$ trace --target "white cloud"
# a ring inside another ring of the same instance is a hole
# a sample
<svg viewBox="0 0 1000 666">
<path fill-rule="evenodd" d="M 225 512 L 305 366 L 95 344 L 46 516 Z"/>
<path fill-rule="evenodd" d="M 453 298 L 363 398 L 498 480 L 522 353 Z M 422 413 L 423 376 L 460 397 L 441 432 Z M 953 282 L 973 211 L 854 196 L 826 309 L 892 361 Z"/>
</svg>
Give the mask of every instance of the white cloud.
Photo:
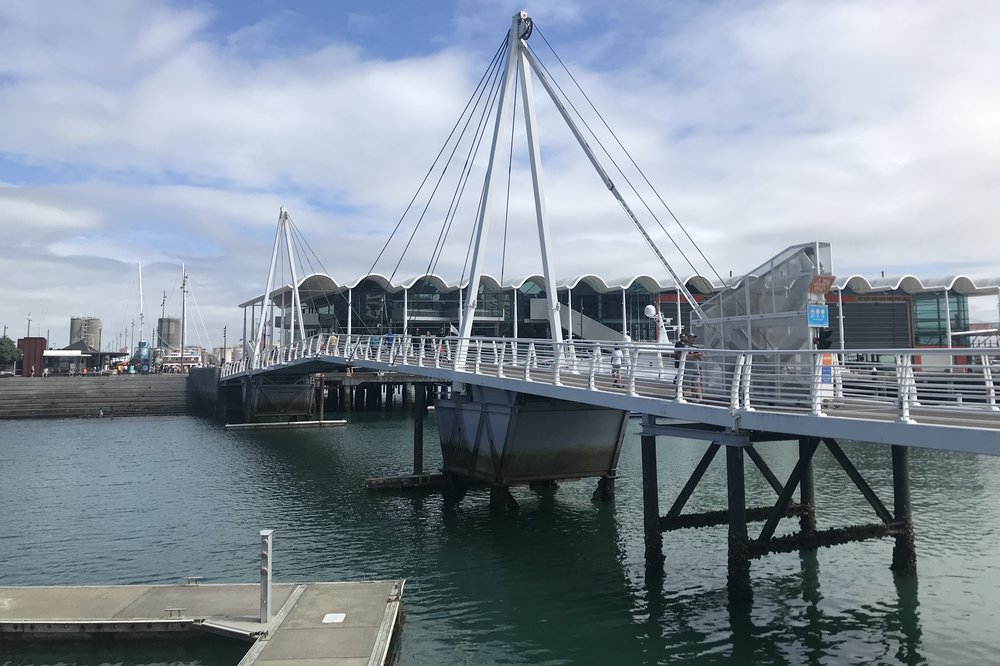
<svg viewBox="0 0 1000 666">
<path fill-rule="evenodd" d="M 458 2 L 455 20 L 436 34 L 408 34 L 419 57 L 379 57 L 377 16 L 345 15 L 346 34 L 365 35 L 355 43 L 314 31 L 293 44 L 283 37 L 304 17 L 290 12 L 246 17 L 231 27 L 215 9 L 181 9 L 153 0 L 132 2 L 0 4 L 0 178 L 15 186 L 0 188 L 0 226 L 11 241 L 0 262 L 10 296 L 0 306 L 0 319 L 12 325 L 31 311 L 64 337 L 69 316 L 85 311 L 119 319 L 136 261 L 148 262 L 150 291 L 176 293 L 180 261 L 187 261 L 211 332 L 241 317 L 234 305 L 261 289 L 278 207 L 286 205 L 329 272 L 343 279 L 366 272 L 461 110 L 514 12 L 481 0 Z M 1000 228 L 990 218 L 1000 204 L 1000 91 L 993 71 L 1000 58 L 1000 7 L 976 2 L 774 2 L 683 5 L 629 1 L 614 6 L 581 0 L 540 6 L 534 18 L 644 170 L 722 274 L 747 270 L 786 246 L 813 239 L 832 240 L 838 272 L 1000 274 L 994 258 Z M 557 272 L 617 275 L 641 270 L 663 274 L 550 106 L 538 101 Z M 526 161 L 515 163 L 505 274 L 537 272 L 537 245 Z M 437 272 L 459 276 L 480 182 L 472 182 Z M 398 274 L 411 275 L 425 270 L 448 199 L 444 202 L 430 212 Z M 499 274 L 505 194 L 497 192 L 487 271 Z M 555 72 L 559 66 L 537 35 L 529 43 Z M 690 272 L 659 231 L 655 234 L 680 273 Z M 681 236 L 661 206 L 654 209 L 673 235 Z M 390 273 L 401 248 L 394 245 L 384 262 Z M 629 189 L 622 176 L 610 173 L 621 192 Z"/>
</svg>

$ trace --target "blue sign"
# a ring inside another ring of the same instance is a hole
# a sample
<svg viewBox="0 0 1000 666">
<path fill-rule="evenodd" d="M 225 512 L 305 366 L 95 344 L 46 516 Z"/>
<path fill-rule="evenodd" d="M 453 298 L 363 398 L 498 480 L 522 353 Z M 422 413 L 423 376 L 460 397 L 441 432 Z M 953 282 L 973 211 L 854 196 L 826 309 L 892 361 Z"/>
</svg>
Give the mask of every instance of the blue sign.
<svg viewBox="0 0 1000 666">
<path fill-rule="evenodd" d="M 810 327 L 829 327 L 829 315 L 828 306 L 824 304 L 822 305 L 807 305 L 807 325 Z"/>
<path fill-rule="evenodd" d="M 827 365 L 821 367 L 821 383 L 826 384 L 832 383 L 832 367 Z"/>
</svg>

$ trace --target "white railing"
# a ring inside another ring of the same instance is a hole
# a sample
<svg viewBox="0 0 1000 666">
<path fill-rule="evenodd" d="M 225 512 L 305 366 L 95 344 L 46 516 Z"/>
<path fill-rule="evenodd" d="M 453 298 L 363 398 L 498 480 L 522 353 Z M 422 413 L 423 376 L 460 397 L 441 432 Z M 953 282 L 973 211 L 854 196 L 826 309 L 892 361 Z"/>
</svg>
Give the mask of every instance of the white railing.
<svg viewBox="0 0 1000 666">
<path fill-rule="evenodd" d="M 852 416 L 891 417 L 903 422 L 919 420 L 929 414 L 965 414 L 994 426 L 1000 419 L 995 382 L 1000 361 L 982 349 L 910 349 L 831 351 L 744 351 L 683 348 L 679 351 L 652 343 L 574 342 L 555 343 L 539 339 L 471 338 L 388 335 L 317 336 L 263 352 L 256 357 L 225 365 L 222 378 L 290 364 L 301 359 L 323 357 L 342 365 L 381 364 L 419 374 L 422 368 L 449 369 L 457 381 L 468 381 L 468 375 L 487 376 L 707 405 L 736 411 L 766 410 L 821 415 L 846 413 L 840 409 L 848 406 Z M 624 356 L 620 376 L 614 376 L 610 357 L 617 345 Z M 878 358 L 877 362 L 856 360 Z"/>
</svg>

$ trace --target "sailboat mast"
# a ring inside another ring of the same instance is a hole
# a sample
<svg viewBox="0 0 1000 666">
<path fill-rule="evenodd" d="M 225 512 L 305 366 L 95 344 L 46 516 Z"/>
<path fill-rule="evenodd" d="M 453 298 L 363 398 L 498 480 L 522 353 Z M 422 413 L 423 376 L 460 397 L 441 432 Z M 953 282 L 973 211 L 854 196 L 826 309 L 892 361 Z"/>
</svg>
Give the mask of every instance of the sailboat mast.
<svg viewBox="0 0 1000 666">
<path fill-rule="evenodd" d="M 141 344 L 144 334 L 144 308 L 143 295 L 142 276 L 141 261 L 138 265 L 139 293 L 139 301 L 140 311 L 139 315 L 140 325 L 140 334 L 139 339 Z"/>
<path fill-rule="evenodd" d="M 187 276 L 185 267 L 182 263 L 182 278 L 181 293 L 182 291 L 181 325 L 180 356 L 181 372 L 184 372 L 184 354 L 186 342 L 186 298 L 187 288 L 186 290 Z"/>
</svg>

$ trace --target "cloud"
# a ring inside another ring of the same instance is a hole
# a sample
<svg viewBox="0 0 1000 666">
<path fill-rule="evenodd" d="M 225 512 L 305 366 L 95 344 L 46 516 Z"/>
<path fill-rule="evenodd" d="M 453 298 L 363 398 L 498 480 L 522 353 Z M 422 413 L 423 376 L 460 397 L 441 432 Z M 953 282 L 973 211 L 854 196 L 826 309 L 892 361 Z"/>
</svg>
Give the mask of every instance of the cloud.
<svg viewBox="0 0 1000 666">
<path fill-rule="evenodd" d="M 0 226 L 9 240 L 0 264 L 10 295 L 0 306 L 0 320 L 13 325 L 30 311 L 64 342 L 69 316 L 85 311 L 121 322 L 138 260 L 150 292 L 167 292 L 176 304 L 181 261 L 188 264 L 210 335 L 242 318 L 236 305 L 262 289 L 278 206 L 287 207 L 325 269 L 340 280 L 367 272 L 465 104 L 514 12 L 483 0 L 456 1 L 448 21 L 438 9 L 399 8 L 419 30 L 403 30 L 407 17 L 369 12 L 316 17 L 307 9 L 229 14 L 224 6 L 181 7 L 160 1 L 34 4 L 22 0 L 0 4 L 0 176 Z M 658 3 L 629 0 L 612 6 L 580 0 L 539 7 L 530 44 L 569 92 L 575 89 L 540 36 L 550 41 L 650 181 L 720 273 L 746 271 L 788 245 L 815 239 L 833 241 L 836 272 L 998 272 L 993 256 L 1000 232 L 989 216 L 999 207 L 1000 87 L 995 85 L 1000 8 L 977 2 L 857 2 Z M 544 174 L 557 274 L 664 272 L 593 170 L 536 81 Z M 523 137 L 516 137 L 508 208 L 505 172 L 495 195 L 486 271 L 510 275 L 539 272 L 537 237 Z M 691 272 L 626 181 L 632 182 L 699 272 L 710 270 L 624 155 L 612 149 L 626 174 L 608 172 L 680 274 Z M 456 278 L 461 274 L 486 162 L 480 153 L 437 271 Z M 449 175 L 397 270 L 402 277 L 426 270 L 455 187 Z M 421 208 L 418 204 L 381 262 L 391 273 Z M 591 113 L 591 125 L 605 146 L 617 144 Z M 582 112 L 588 101 L 572 92 Z"/>
</svg>

